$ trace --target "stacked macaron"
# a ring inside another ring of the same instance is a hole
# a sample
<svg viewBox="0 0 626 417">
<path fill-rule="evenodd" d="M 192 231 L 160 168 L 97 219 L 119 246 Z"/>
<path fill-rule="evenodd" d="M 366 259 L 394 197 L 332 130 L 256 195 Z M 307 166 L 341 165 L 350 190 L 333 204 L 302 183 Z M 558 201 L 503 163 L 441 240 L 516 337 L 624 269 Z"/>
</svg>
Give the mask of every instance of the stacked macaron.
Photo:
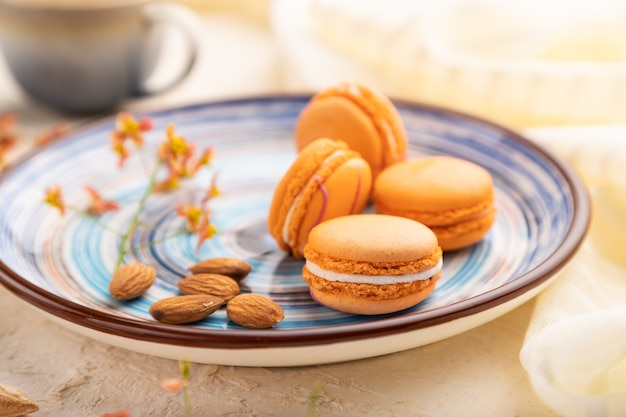
<svg viewBox="0 0 626 417">
<path fill-rule="evenodd" d="M 280 248 L 300 259 L 311 228 L 323 221 L 340 216 L 361 213 L 370 199 L 374 177 L 385 168 L 406 159 L 407 139 L 401 119 L 393 103 L 381 93 L 361 85 L 350 83 L 343 83 L 324 90 L 313 96 L 300 113 L 294 132 L 298 154 L 297 158 L 277 186 L 272 201 L 268 218 L 268 225 L 270 233 Z"/>
<path fill-rule="evenodd" d="M 320 303 L 337 310 L 355 314 L 382 314 L 396 312 L 418 304 L 430 295 L 442 273 L 442 252 L 472 245 L 482 239 L 495 221 L 494 185 L 489 172 L 472 162 L 444 156 L 407 159 L 407 138 L 400 115 L 390 100 L 374 90 L 358 84 L 344 83 L 324 90 L 313 96 L 300 113 L 295 129 L 295 141 L 299 153 L 275 190 L 268 218 L 268 229 L 280 248 L 298 258 L 304 257 L 303 278 L 309 286 L 312 297 Z M 374 203 L 375 214 L 361 214 L 370 200 Z"/>
</svg>

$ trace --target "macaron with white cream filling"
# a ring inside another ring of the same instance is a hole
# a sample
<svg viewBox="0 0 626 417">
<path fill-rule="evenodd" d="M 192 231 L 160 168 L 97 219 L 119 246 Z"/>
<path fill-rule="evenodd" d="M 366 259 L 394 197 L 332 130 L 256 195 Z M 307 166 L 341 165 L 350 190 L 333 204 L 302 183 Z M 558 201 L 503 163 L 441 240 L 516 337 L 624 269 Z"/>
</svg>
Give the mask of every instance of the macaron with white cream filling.
<svg viewBox="0 0 626 417">
<path fill-rule="evenodd" d="M 376 214 L 361 214 L 339 217 L 318 225 L 311 232 L 304 250 L 305 264 L 303 268 L 303 278 L 308 283 L 312 297 L 321 304 L 339 311 L 355 314 L 371 315 L 391 313 L 411 307 L 421 302 L 434 291 L 436 283 L 441 276 L 443 264 L 442 251 L 433 232 L 421 223 L 401 217 Z"/>
</svg>

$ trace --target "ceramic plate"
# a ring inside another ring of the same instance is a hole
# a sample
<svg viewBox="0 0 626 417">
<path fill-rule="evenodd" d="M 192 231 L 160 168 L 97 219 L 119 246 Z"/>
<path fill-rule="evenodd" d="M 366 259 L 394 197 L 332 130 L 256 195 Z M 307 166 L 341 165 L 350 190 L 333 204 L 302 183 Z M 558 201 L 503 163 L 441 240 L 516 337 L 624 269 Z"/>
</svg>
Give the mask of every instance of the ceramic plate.
<svg viewBox="0 0 626 417">
<path fill-rule="evenodd" d="M 65 139 L 35 152 L 2 174 L 0 185 L 0 281 L 10 290 L 58 322 L 97 340 L 140 352 L 177 359 L 186 356 L 197 362 L 252 366 L 291 366 L 338 362 L 386 354 L 427 344 L 473 328 L 505 313 L 537 294 L 572 256 L 586 233 L 590 211 L 586 190 L 570 168 L 549 153 L 516 134 L 491 123 L 451 111 L 403 102 L 396 102 L 408 132 L 410 157 L 448 154 L 475 162 L 492 172 L 496 188 L 497 220 L 489 235 L 473 247 L 445 254 L 443 274 L 434 293 L 421 304 L 399 313 L 367 317 L 340 313 L 314 303 L 301 277 L 302 263 L 279 250 L 266 231 L 266 218 L 274 188 L 297 154 L 291 137 L 298 114 L 309 98 L 304 96 L 278 96 L 210 103 L 149 113 L 155 124 L 141 153 L 134 153 L 121 170 L 108 142 L 114 124 L 113 118 L 85 127 Z M 176 282 L 187 274 L 187 267 L 203 259 L 220 256 L 245 258 L 254 269 L 242 283 L 242 291 L 269 295 L 285 309 L 285 319 L 273 328 L 264 330 L 245 329 L 229 321 L 223 309 L 192 325 L 167 325 L 153 321 L 147 309 L 157 299 L 177 294 Z M 152 196 L 148 201 L 124 262 L 139 261 L 157 267 L 158 279 L 146 295 L 129 302 L 116 301 L 108 295 L 108 281 L 114 268 L 120 241 L 119 232 L 125 231 L 148 181 L 148 173 L 166 125 L 174 122 L 178 133 L 200 148 L 213 146 L 215 153 L 212 165 L 171 194 Z M 215 174 L 222 194 L 209 202 L 218 234 L 196 250 L 197 236 L 182 233 L 184 220 L 176 216 L 176 204 L 197 201 Z M 63 216 L 42 202 L 45 187 L 60 184 L 67 204 L 80 208 L 87 205 L 86 184 L 98 189 L 105 198 L 119 201 L 122 209 L 104 214 L 97 222 L 72 211 Z"/>
</svg>

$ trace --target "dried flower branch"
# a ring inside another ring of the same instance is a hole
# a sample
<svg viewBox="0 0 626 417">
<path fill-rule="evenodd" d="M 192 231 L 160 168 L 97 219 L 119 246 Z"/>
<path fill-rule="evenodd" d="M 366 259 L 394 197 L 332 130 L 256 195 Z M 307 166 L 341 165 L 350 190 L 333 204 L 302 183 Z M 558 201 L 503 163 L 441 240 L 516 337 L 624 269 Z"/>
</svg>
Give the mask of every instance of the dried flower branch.
<svg viewBox="0 0 626 417">
<path fill-rule="evenodd" d="M 64 203 L 62 189 L 58 184 L 51 187 L 45 188 L 45 193 L 44 202 L 49 205 L 59 210 L 62 216 L 66 211 L 66 207 Z"/>
<path fill-rule="evenodd" d="M 180 378 L 165 378 L 160 381 L 160 383 L 161 387 L 167 391 L 171 392 L 176 393 L 180 392 L 187 382 L 185 381 Z"/>
<path fill-rule="evenodd" d="M 5 167 L 10 152 L 16 148 L 20 138 L 16 130 L 18 118 L 14 113 L 7 113 L 3 114 L 0 114 L 0 169 Z M 49 130 L 41 133 L 35 136 L 33 142 L 32 142 L 34 146 L 39 146 L 66 135 L 69 129 L 63 124 L 58 124 Z"/>
<path fill-rule="evenodd" d="M 200 223 L 203 213 L 202 207 L 199 207 L 192 204 L 179 204 L 176 209 L 177 216 L 184 218 L 186 223 L 186 227 L 188 231 L 194 233 L 200 231 Z"/>
<path fill-rule="evenodd" d="M 191 403 L 188 391 L 191 367 L 191 363 L 188 359 L 178 361 L 181 376 L 173 378 L 167 378 L 160 380 L 161 387 L 167 391 L 175 393 L 182 392 L 185 411 L 185 417 L 192 417 L 192 412 Z M 323 390 L 323 382 L 318 380 L 311 390 L 308 397 L 307 417 L 316 417 L 318 414 L 317 410 Z M 104 413 L 100 417 L 132 417 L 130 413 L 125 410 L 121 410 L 113 413 Z"/>
<path fill-rule="evenodd" d="M 119 204 L 113 201 L 109 200 L 105 200 L 101 197 L 100 193 L 90 186 L 88 185 L 84 187 L 90 196 L 90 203 L 86 211 L 95 216 L 99 216 L 105 213 L 105 212 L 119 209 Z"/>
<path fill-rule="evenodd" d="M 128 241 L 138 226 L 139 224 L 139 219 L 149 197 L 155 189 L 156 183 L 156 178 L 159 170 L 160 164 L 156 162 L 152 173 L 150 176 L 148 184 L 140 200 L 136 210 L 132 218 L 128 230 L 121 236 L 120 248 L 116 262 L 114 267 L 114 271 L 118 269 L 122 262 L 124 257 L 128 251 L 127 247 Z"/>
<path fill-rule="evenodd" d="M 191 417 L 192 415 L 191 403 L 188 391 L 188 387 L 191 369 L 191 363 L 189 359 L 179 360 L 178 363 L 180 371 L 180 377 L 174 378 L 167 378 L 160 381 L 161 387 L 168 391 L 177 393 L 182 391 L 186 417 Z"/>
<path fill-rule="evenodd" d="M 217 232 L 215 227 L 210 220 L 212 212 L 206 206 L 211 199 L 220 195 L 220 191 L 216 183 L 217 177 L 217 173 L 215 173 L 207 190 L 201 200 L 200 205 L 188 204 L 181 204 L 177 206 L 177 215 L 185 219 L 187 231 L 191 233 L 197 233 L 198 239 L 196 251 L 199 251 L 203 243 L 208 239 L 212 238 Z"/>
<path fill-rule="evenodd" d="M 114 269 L 117 269 L 125 256 L 128 240 L 138 225 L 140 214 L 143 210 L 149 196 L 154 192 L 164 192 L 171 191 L 177 188 L 181 180 L 193 177 L 201 167 L 210 164 L 213 153 L 211 148 L 204 151 L 199 159 L 195 158 L 195 147 L 189 144 L 184 137 L 176 133 L 175 125 L 170 123 L 166 129 L 165 139 L 159 144 L 157 153 L 158 159 L 150 176 L 149 182 L 139 203 L 128 230 L 122 237 L 120 252 Z M 186 220 L 189 232 L 199 234 L 198 251 L 203 241 L 215 234 L 215 227 L 209 221 L 209 215 L 202 209 L 198 219 L 198 214 L 189 208 L 183 209 L 183 214 Z M 159 182 L 157 179 L 161 166 L 167 170 L 166 179 Z M 126 120 L 134 120 L 127 117 Z"/>
<path fill-rule="evenodd" d="M 177 188 L 182 180 L 192 178 L 201 168 L 210 164 L 213 156 L 213 148 L 206 148 L 197 157 L 195 146 L 189 144 L 185 138 L 177 133 L 174 124 L 169 124 L 166 129 L 164 140 L 159 143 L 155 162 L 151 169 L 147 184 L 132 216 L 126 232 L 116 232 L 120 237 L 120 247 L 113 271 L 119 268 L 129 250 L 129 240 L 140 224 L 140 218 L 149 198 L 153 193 L 171 191 Z M 144 134 L 154 128 L 151 119 L 143 118 L 138 120 L 128 113 L 119 113 L 115 121 L 115 127 L 110 136 L 113 151 L 118 155 L 118 164 L 121 168 L 131 153 L 127 145 L 129 141 L 139 149 L 145 143 Z M 209 188 L 202 200 L 201 206 L 183 205 L 176 207 L 177 214 L 185 219 L 187 233 L 198 233 L 197 251 L 204 242 L 216 234 L 215 226 L 209 221 L 211 213 L 206 207 L 207 201 L 220 194 L 216 183 L 217 175 L 214 175 Z M 45 190 L 44 202 L 58 209 L 63 216 L 68 208 L 77 212 L 88 215 L 92 218 L 101 216 L 106 212 L 119 209 L 120 205 L 114 201 L 104 199 L 96 189 L 90 186 L 84 186 L 89 195 L 89 206 L 84 210 L 79 210 L 66 206 L 60 186 L 56 185 Z"/>
<path fill-rule="evenodd" d="M 208 239 L 212 238 L 217 232 L 215 226 L 210 220 L 211 211 L 205 211 L 201 217 L 200 226 L 198 233 L 198 240 L 196 248 L 196 251 L 199 251 L 203 243 Z"/>
<path fill-rule="evenodd" d="M 185 219 L 187 230 L 189 233 L 198 233 L 198 240 L 196 250 L 198 251 L 204 242 L 215 235 L 217 231 L 214 225 L 210 221 L 211 211 L 205 210 L 201 207 L 190 204 L 186 205 L 179 205 L 177 208 L 177 215 Z"/>
<path fill-rule="evenodd" d="M 66 136 L 68 132 L 68 127 L 62 124 L 58 124 L 48 131 L 42 133 L 36 136 L 34 143 L 35 146 L 41 146 L 59 138 Z"/>
<path fill-rule="evenodd" d="M 99 192 L 87 184 L 84 188 L 89 193 L 90 203 L 84 211 L 65 204 L 63 191 L 59 185 L 56 184 L 45 189 L 45 193 L 43 202 L 59 210 L 60 214 L 63 216 L 69 210 L 76 212 L 83 215 L 100 216 L 108 211 L 116 210 L 119 208 L 119 204 L 113 201 L 105 200 L 101 197 Z"/>
<path fill-rule="evenodd" d="M 181 373 L 181 377 L 184 382 L 182 387 L 183 399 L 185 409 L 186 417 L 191 417 L 192 415 L 191 405 L 188 390 L 188 383 L 190 376 L 191 368 L 191 364 L 189 358 L 184 360 L 179 360 L 179 368 Z"/>
<path fill-rule="evenodd" d="M 213 154 L 212 148 L 205 149 L 199 158 L 195 156 L 196 149 L 185 140 L 185 138 L 177 134 L 175 128 L 174 124 L 169 124 L 166 129 L 166 139 L 160 143 L 158 150 L 158 156 L 167 169 L 168 173 L 166 179 L 157 185 L 157 191 L 164 192 L 172 190 L 178 187 L 181 179 L 193 177 L 199 170 L 202 167 L 210 164 Z"/>
<path fill-rule="evenodd" d="M 218 196 L 222 193 L 217 185 L 218 172 L 217 174 L 217 172 L 213 175 L 212 180 L 210 186 L 202 199 L 201 203 L 204 205 L 213 198 Z"/>
<path fill-rule="evenodd" d="M 119 158 L 118 163 L 120 167 L 123 166 L 130 153 L 126 142 L 129 140 L 138 148 L 142 147 L 145 141 L 143 134 L 153 129 L 153 124 L 151 120 L 147 118 L 136 120 L 131 114 L 123 112 L 118 114 L 115 121 L 116 127 L 110 135 L 111 145 L 114 152 L 118 154 Z"/>
</svg>

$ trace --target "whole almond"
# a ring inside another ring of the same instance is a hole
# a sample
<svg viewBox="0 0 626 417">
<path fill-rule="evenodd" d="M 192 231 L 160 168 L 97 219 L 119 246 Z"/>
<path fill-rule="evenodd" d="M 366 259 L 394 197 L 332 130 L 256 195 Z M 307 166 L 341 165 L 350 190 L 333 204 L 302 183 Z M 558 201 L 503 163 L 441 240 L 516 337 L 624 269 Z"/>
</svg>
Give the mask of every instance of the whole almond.
<svg viewBox="0 0 626 417">
<path fill-rule="evenodd" d="M 178 286 L 179 290 L 184 294 L 209 294 L 221 298 L 225 301 L 228 301 L 240 293 L 240 288 L 236 280 L 224 275 L 214 274 L 193 274 L 179 281 Z"/>
<path fill-rule="evenodd" d="M 271 327 L 283 320 L 284 316 L 284 312 L 280 305 L 268 297 L 256 294 L 240 294 L 229 301 L 226 308 L 228 318 L 241 326 L 258 329 Z"/>
<path fill-rule="evenodd" d="M 19 389 L 6 385 L 0 384 L 0 416 L 5 417 L 14 417 L 21 416 L 38 411 L 39 408 L 35 401 L 28 397 Z"/>
<path fill-rule="evenodd" d="M 128 300 L 136 298 L 145 293 L 155 281 L 156 275 L 156 269 L 138 262 L 132 263 L 120 266 L 114 274 L 109 284 L 109 293 L 115 298 L 121 300 Z"/>
<path fill-rule="evenodd" d="M 214 258 L 203 260 L 195 264 L 188 268 L 192 274 L 198 274 L 202 273 L 226 275 L 238 282 L 245 278 L 251 271 L 251 265 L 244 260 L 236 258 L 221 257 L 219 258 Z"/>
<path fill-rule="evenodd" d="M 149 312 L 157 321 L 169 324 L 180 324 L 198 321 L 208 316 L 217 310 L 225 302 L 221 298 L 205 294 L 197 294 L 195 295 L 185 295 L 170 297 L 157 301 L 151 305 Z"/>
</svg>

